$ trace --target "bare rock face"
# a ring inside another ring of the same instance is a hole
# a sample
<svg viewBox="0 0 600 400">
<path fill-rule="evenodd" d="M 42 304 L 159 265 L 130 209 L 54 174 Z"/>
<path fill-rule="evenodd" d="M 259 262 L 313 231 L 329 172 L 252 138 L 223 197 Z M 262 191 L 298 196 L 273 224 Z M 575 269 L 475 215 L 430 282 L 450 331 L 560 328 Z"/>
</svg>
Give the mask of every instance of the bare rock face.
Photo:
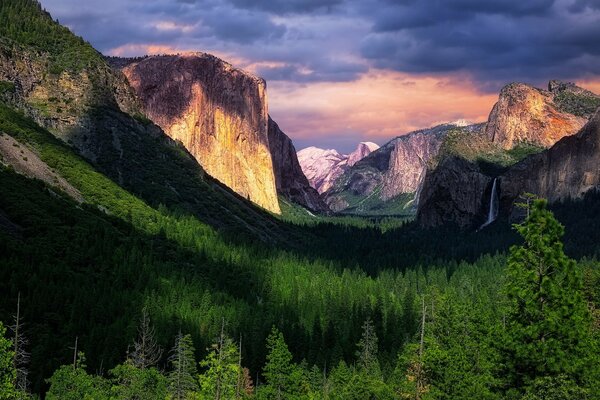
<svg viewBox="0 0 600 400">
<path fill-rule="evenodd" d="M 296 154 L 301 167 L 311 186 L 316 189 L 319 193 L 323 193 L 329 189 L 337 177 L 339 177 L 347 167 L 347 156 L 341 154 L 335 150 L 331 149 L 326 150 L 312 146 L 301 150 Z"/>
<path fill-rule="evenodd" d="M 374 151 L 380 147 L 378 145 L 372 142 L 361 142 L 353 152 L 348 155 L 347 162 L 347 166 L 351 167 L 364 158 Z"/>
<path fill-rule="evenodd" d="M 563 200 L 569 198 L 575 199 L 580 197 L 590 190 L 600 188 L 600 110 L 593 118 L 575 135 L 563 139 L 546 151 L 529 157 L 514 166 L 507 172 L 500 177 L 500 199 L 501 209 L 507 213 L 511 213 L 516 199 L 524 192 L 533 193 L 552 202 Z"/>
<path fill-rule="evenodd" d="M 393 149 L 391 152 L 388 168 L 383 177 L 383 183 L 381 197 L 384 201 L 403 193 L 415 193 L 421 184 L 426 171 L 428 162 L 437 155 L 446 132 L 446 129 L 430 130 L 419 131 L 396 139 Z"/>
<path fill-rule="evenodd" d="M 524 192 L 531 192 L 546 198 L 552 202 L 570 197 L 576 198 L 597 185 L 599 170 L 598 138 L 592 133 L 597 131 L 598 119 L 597 115 L 581 130 L 593 113 L 600 105 L 600 98 L 594 94 L 573 84 L 551 80 L 548 91 L 533 88 L 523 84 L 510 84 L 502 90 L 499 101 L 492 111 L 483 136 L 473 136 L 469 143 L 482 142 L 474 146 L 454 142 L 451 147 L 462 149 L 459 157 L 473 166 L 461 173 L 456 160 L 441 163 L 427 173 L 419 204 L 418 219 L 423 226 L 434 226 L 446 223 L 455 223 L 462 227 L 473 227 L 485 220 L 486 208 L 480 205 L 489 203 L 491 180 L 497 176 L 499 184 L 500 214 L 512 214 L 515 200 Z M 511 162 L 512 153 L 507 151 L 522 143 L 529 143 L 549 149 L 527 156 L 520 163 L 517 158 Z M 485 160 L 486 170 L 482 172 L 475 160 Z M 466 184 L 465 176 L 473 181 L 472 185 Z"/>
<path fill-rule="evenodd" d="M 337 178 L 333 186 L 325 194 L 325 200 L 333 211 L 343 211 L 359 204 L 361 208 L 365 210 L 365 203 L 371 204 L 366 208 L 377 209 L 383 209 L 387 207 L 386 203 L 403 194 L 416 194 L 422 185 L 424 175 L 430 160 L 437 155 L 444 138 L 450 130 L 462 128 L 453 123 L 409 133 L 392 140 L 351 166 Z"/>
<path fill-rule="evenodd" d="M 588 119 L 563 110 L 557 96 L 560 91 L 570 90 L 577 87 L 567 88 L 556 81 L 552 81 L 549 86 L 549 91 L 538 89 L 522 83 L 513 83 L 506 86 L 501 90 L 499 100 L 494 106 L 490 114 L 486 130 L 486 134 L 493 142 L 497 143 L 505 149 L 510 149 L 521 143 L 535 144 L 544 147 L 549 147 L 565 136 L 569 136 L 577 132 L 585 123 Z"/>
<path fill-rule="evenodd" d="M 266 92 L 266 83 L 261 79 L 234 68 L 229 64 L 211 55 L 199 53 L 191 55 L 149 57 L 133 62 L 122 69 L 142 103 L 146 115 L 172 138 L 181 142 L 208 173 L 242 196 L 274 213 L 280 213 L 268 136 L 268 116 Z"/>
<path fill-rule="evenodd" d="M 475 164 L 458 157 L 450 157 L 441 161 L 438 168 L 428 171 L 420 196 L 417 220 L 422 227 L 435 227 L 450 221 L 463 228 L 471 227 L 481 221 L 486 209 L 492 178 L 483 174 Z"/>
<path fill-rule="evenodd" d="M 294 146 L 291 140 L 279 127 L 276 122 L 269 118 L 268 132 L 269 140 L 269 144 L 274 170 L 276 187 L 278 193 L 294 203 L 299 204 L 313 211 L 324 212 L 328 210 L 327 206 L 323 201 L 315 188 L 311 187 L 308 180 L 304 174 L 299 163 Z"/>
</svg>

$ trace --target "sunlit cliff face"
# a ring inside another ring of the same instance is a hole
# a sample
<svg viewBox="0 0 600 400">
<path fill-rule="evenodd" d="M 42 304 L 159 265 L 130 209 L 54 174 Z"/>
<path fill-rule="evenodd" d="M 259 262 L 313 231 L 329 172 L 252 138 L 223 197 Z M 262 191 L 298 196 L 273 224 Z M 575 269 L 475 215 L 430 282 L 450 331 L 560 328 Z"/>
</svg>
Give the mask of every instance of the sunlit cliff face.
<svg viewBox="0 0 600 400">
<path fill-rule="evenodd" d="M 274 213 L 280 213 L 267 134 L 268 117 L 266 88 L 263 80 L 247 74 L 211 56 L 205 55 L 188 55 L 148 58 L 125 68 L 124 72 L 143 103 L 147 115 L 171 137 L 182 142 L 208 173 L 242 196 Z"/>
<path fill-rule="evenodd" d="M 486 132 L 491 140 L 506 149 L 511 149 L 519 143 L 530 143 L 545 147 L 549 147 L 565 136 L 570 136 L 579 130 L 585 124 L 586 119 L 559 111 L 553 101 L 554 95 L 550 92 L 539 90 L 525 84 L 511 84 L 501 90 L 499 100 L 492 110 Z"/>
</svg>

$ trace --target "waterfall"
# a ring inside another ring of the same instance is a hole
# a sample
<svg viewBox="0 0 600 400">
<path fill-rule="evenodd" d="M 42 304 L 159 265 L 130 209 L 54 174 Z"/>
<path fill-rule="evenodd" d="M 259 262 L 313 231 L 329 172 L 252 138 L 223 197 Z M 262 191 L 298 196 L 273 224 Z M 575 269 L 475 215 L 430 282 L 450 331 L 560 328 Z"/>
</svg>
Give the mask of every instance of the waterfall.
<svg viewBox="0 0 600 400">
<path fill-rule="evenodd" d="M 481 229 L 487 226 L 496 220 L 498 216 L 499 208 L 499 201 L 497 187 L 497 178 L 494 178 L 491 192 L 490 199 L 488 217 L 486 221 L 479 229 Z"/>
</svg>

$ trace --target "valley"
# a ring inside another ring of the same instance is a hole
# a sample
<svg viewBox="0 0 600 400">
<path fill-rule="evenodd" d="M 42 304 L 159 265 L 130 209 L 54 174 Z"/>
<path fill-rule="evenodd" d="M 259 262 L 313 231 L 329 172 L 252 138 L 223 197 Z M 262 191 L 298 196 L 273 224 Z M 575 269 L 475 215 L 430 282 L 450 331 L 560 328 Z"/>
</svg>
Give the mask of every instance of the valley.
<svg viewBox="0 0 600 400">
<path fill-rule="evenodd" d="M 521 82 L 504 85 L 485 123 L 457 120 L 399 134 L 382 145 L 362 140 L 347 154 L 313 145 L 297 151 L 292 129 L 273 120 L 266 80 L 207 53 L 192 52 L 135 57 L 105 56 L 56 20 L 35 0 L 0 1 L 0 377 L 0 399 L 352 399 L 599 399 L 600 387 L 600 229 L 600 96 L 576 84 L 552 80 L 544 90 Z"/>
</svg>

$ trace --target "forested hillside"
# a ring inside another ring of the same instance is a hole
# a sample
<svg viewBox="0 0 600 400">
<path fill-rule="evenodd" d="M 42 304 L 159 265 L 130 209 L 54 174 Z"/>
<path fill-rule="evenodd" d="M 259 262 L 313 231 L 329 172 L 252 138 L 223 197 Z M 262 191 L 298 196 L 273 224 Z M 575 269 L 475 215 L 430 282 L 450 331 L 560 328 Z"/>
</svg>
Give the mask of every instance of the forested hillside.
<svg viewBox="0 0 600 400">
<path fill-rule="evenodd" d="M 410 221 L 381 217 L 368 218 L 315 216 L 287 202 L 281 219 L 259 208 L 206 175 L 190 154 L 139 113 L 118 76 L 91 46 L 58 24 L 33 0 L 0 1 L 0 71 L 7 80 L 0 80 L 0 399 L 357 399 L 600 399 L 600 266 L 600 194 L 591 191 L 583 199 L 548 205 L 544 200 L 524 197 L 523 217 L 513 221 L 499 220 L 477 232 L 466 232 L 450 225 L 426 231 Z M 32 85 L 72 95 L 56 82 L 94 77 L 78 101 L 25 93 L 23 70 L 41 73 Z M 76 132 L 59 125 L 66 120 Z"/>
</svg>

